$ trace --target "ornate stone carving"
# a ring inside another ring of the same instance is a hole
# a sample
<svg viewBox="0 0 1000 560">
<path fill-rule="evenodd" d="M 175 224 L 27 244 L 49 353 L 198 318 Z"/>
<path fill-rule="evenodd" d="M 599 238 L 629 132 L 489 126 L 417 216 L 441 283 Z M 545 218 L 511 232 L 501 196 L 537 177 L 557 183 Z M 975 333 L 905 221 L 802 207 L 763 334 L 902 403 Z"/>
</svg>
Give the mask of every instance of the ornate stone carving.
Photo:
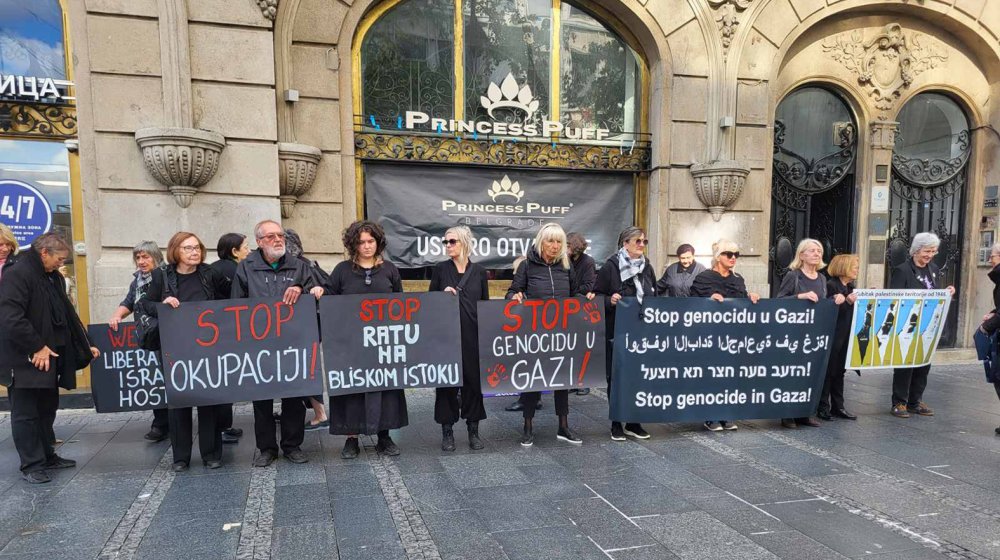
<svg viewBox="0 0 1000 560">
<path fill-rule="evenodd" d="M 32 104 L 13 101 L 1 101 L 0 106 L 0 131 L 6 135 L 26 137 L 76 138 L 77 132 L 76 108 L 71 105 L 38 103 Z"/>
<path fill-rule="evenodd" d="M 873 148 L 883 150 L 890 150 L 894 148 L 899 123 L 895 121 L 877 120 L 870 123 L 871 139 L 871 144 Z"/>
<path fill-rule="evenodd" d="M 719 221 L 724 211 L 739 199 L 750 171 L 749 166 L 741 162 L 733 160 L 720 160 L 712 162 L 692 165 L 690 171 L 694 178 L 696 194 L 701 202 L 705 205 L 715 221 Z"/>
<path fill-rule="evenodd" d="M 278 0 L 256 0 L 256 2 L 261 11 L 263 16 L 267 19 L 273 21 L 275 20 L 277 14 L 278 4 Z"/>
<path fill-rule="evenodd" d="M 314 183 L 322 153 L 319 149 L 311 146 L 299 144 L 278 142 L 279 170 L 279 198 L 281 206 L 281 213 L 283 218 L 291 218 L 292 210 L 299 197 L 303 195 L 311 189 Z"/>
<path fill-rule="evenodd" d="M 181 128 L 145 128 L 135 132 L 136 141 L 142 153 L 144 163 L 149 173 L 162 184 L 168 187 L 179 207 L 186 208 L 191 204 L 198 187 L 202 186 L 211 180 L 218 168 L 220 155 L 225 146 L 225 138 L 219 133 L 199 129 Z"/>
<path fill-rule="evenodd" d="M 715 19 L 718 25 L 721 41 L 723 46 L 724 58 L 728 58 L 728 51 L 730 47 L 734 36 L 740 23 L 739 19 L 742 12 L 749 8 L 754 0 L 707 0 L 716 13 Z"/>
<path fill-rule="evenodd" d="M 493 143 L 487 140 L 458 139 L 450 137 L 363 133 L 355 133 L 355 153 L 360 159 L 399 160 L 490 165 L 505 165 L 571 169 L 642 171 L 648 168 L 651 155 L 648 142 L 639 142 L 622 146 L 553 144 L 545 142 L 506 141 L 502 143 Z"/>
<path fill-rule="evenodd" d="M 893 23 L 885 26 L 879 33 L 869 40 L 864 39 L 862 31 L 857 30 L 829 38 L 822 44 L 823 50 L 857 76 L 858 83 L 866 88 L 880 114 L 880 119 L 885 119 L 904 88 L 909 87 L 917 75 L 947 60 L 948 56 L 943 46 L 935 46 L 928 37 L 918 33 L 905 33 L 899 23 Z"/>
</svg>

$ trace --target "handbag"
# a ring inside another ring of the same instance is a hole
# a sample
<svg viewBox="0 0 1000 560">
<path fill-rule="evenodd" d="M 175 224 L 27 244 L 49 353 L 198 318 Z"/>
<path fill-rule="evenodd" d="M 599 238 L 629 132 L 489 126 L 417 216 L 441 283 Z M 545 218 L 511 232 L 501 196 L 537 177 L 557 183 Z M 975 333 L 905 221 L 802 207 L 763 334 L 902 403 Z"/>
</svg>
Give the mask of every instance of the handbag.
<svg viewBox="0 0 1000 560">
<path fill-rule="evenodd" d="M 135 336 L 140 347 L 146 350 L 153 351 L 157 351 L 161 349 L 159 333 L 158 317 L 143 313 L 136 316 L 135 329 Z"/>
</svg>

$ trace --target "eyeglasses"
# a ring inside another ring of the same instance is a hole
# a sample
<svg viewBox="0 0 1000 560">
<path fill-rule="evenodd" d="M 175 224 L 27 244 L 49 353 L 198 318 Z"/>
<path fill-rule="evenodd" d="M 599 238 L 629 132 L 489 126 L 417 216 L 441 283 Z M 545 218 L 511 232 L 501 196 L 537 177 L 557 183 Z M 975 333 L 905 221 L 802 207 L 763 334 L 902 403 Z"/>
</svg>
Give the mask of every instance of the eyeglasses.
<svg viewBox="0 0 1000 560">
<path fill-rule="evenodd" d="M 720 255 L 730 259 L 737 258 L 741 257 L 740 256 L 740 252 L 736 251 L 737 252 L 729 251 L 722 251 L 724 252 L 720 252 Z"/>
<path fill-rule="evenodd" d="M 450 246 L 455 245 L 459 243 L 459 240 L 455 239 L 443 239 L 442 241 L 444 245 Z"/>
<path fill-rule="evenodd" d="M 265 240 L 269 242 L 273 242 L 276 240 L 284 240 L 287 236 L 283 233 L 273 233 L 257 237 L 258 241 Z"/>
<path fill-rule="evenodd" d="M 196 245 L 192 246 L 182 246 L 181 245 L 180 250 L 186 253 L 192 253 L 201 252 L 201 247 Z"/>
<path fill-rule="evenodd" d="M 366 269 L 365 272 L 365 285 L 367 286 L 371 286 L 372 284 L 372 276 L 373 270 L 371 269 Z"/>
<path fill-rule="evenodd" d="M 633 242 L 638 245 L 644 246 L 648 246 L 649 244 L 650 243 L 648 239 L 634 239 Z"/>
</svg>

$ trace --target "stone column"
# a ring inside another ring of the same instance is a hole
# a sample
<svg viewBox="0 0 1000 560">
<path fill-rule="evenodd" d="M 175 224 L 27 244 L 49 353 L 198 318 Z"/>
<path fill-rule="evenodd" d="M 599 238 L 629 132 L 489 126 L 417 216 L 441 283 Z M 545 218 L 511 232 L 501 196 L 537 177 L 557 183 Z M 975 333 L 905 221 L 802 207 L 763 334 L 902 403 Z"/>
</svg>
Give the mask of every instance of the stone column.
<svg viewBox="0 0 1000 560">
<path fill-rule="evenodd" d="M 885 276 L 887 242 L 892 225 L 889 221 L 888 205 L 890 197 L 891 168 L 894 145 L 899 122 L 876 119 L 870 124 L 871 140 L 871 164 L 864 173 L 858 175 L 861 179 L 859 186 L 863 196 L 859 208 L 859 213 L 863 220 L 859 229 L 859 239 L 867 240 L 866 244 L 859 247 L 864 259 L 862 266 L 865 271 L 864 282 L 859 281 L 859 285 L 865 287 L 882 286 Z"/>
</svg>

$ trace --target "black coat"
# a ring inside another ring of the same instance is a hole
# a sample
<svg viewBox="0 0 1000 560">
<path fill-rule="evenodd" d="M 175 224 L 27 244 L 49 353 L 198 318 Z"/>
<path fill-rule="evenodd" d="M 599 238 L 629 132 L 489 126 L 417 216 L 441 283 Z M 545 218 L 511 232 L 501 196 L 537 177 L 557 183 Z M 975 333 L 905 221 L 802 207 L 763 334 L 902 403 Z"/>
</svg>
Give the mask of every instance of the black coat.
<svg viewBox="0 0 1000 560">
<path fill-rule="evenodd" d="M 893 269 L 889 285 L 889 289 L 929 289 L 927 285 L 922 278 L 925 278 L 930 281 L 931 289 L 936 289 L 940 287 L 941 275 L 940 270 L 933 262 L 929 263 L 927 267 L 921 271 L 910 257 L 907 261 Z"/>
<path fill-rule="evenodd" d="M 136 302 L 136 315 L 146 314 L 157 317 L 158 313 L 156 304 L 161 303 L 168 297 L 179 297 L 177 285 L 177 276 L 176 265 L 155 269 L 150 282 L 142 298 Z M 228 299 L 231 291 L 231 283 L 224 275 L 208 264 L 199 264 L 196 270 L 199 276 L 205 298 L 203 300 L 213 300 Z"/>
<path fill-rule="evenodd" d="M 480 265 L 472 262 L 467 263 L 465 274 L 460 275 L 454 262 L 450 259 L 439 263 L 433 268 L 429 291 L 442 291 L 448 287 L 458 288 L 461 281 L 466 280 L 459 293 L 459 298 L 463 376 L 463 385 L 473 384 L 480 386 L 479 367 L 479 352 L 477 311 L 478 301 L 489 301 L 489 290 L 486 269 Z"/>
<path fill-rule="evenodd" d="M 637 293 L 636 287 L 633 281 L 622 283 L 620 276 L 620 271 L 617 254 L 609 257 L 598 273 L 594 292 L 605 297 L 606 336 L 609 340 L 614 338 L 616 305 L 612 307 L 610 297 L 614 294 L 619 294 L 623 297 L 635 297 Z M 646 262 L 640 277 L 645 297 L 653 297 L 657 294 L 655 290 L 656 280 L 654 269 L 650 261 L 644 257 Z"/>
<path fill-rule="evenodd" d="M 830 359 L 829 360 L 830 368 L 836 368 L 843 372 L 850 338 L 855 306 L 846 299 L 855 289 L 855 285 L 851 283 L 844 285 L 839 278 L 830 278 L 827 282 L 827 296 L 832 299 L 837 294 L 845 296 L 845 301 L 839 306 Z"/>
<path fill-rule="evenodd" d="M 305 293 L 316 285 L 313 275 L 303 261 L 287 254 L 279 259 L 277 269 L 271 268 L 259 249 L 250 253 L 247 258 L 239 263 L 232 281 L 231 298 L 235 299 L 250 298 L 281 298 L 289 287 L 298 286 Z"/>
<path fill-rule="evenodd" d="M 680 262 L 676 262 L 666 267 L 662 276 L 656 285 L 657 294 L 673 297 L 689 297 L 691 288 L 697 275 L 706 270 L 705 266 L 695 261 L 685 270 L 681 269 Z"/>
<path fill-rule="evenodd" d="M 993 311 L 995 316 L 983 323 L 982 327 L 986 332 L 991 333 L 995 332 L 1000 326 L 1000 313 L 997 311 L 1000 310 L 1000 264 L 988 273 L 988 278 L 995 284 L 992 293 L 994 306 Z"/>
<path fill-rule="evenodd" d="M 579 293 L 586 294 L 593 291 L 596 281 L 596 263 L 592 257 L 584 253 L 579 256 L 577 260 L 571 262 L 573 268 L 573 272 Z"/>
<path fill-rule="evenodd" d="M 238 263 L 235 259 L 230 259 L 221 259 L 211 264 L 211 267 L 224 276 L 231 282 L 235 276 Z"/>
<path fill-rule="evenodd" d="M 17 265 L 5 268 L 0 288 L 0 384 L 10 387 L 16 381 L 17 388 L 50 388 L 61 387 L 68 390 L 76 388 L 76 371 L 87 366 L 92 359 L 90 344 L 86 331 L 66 293 L 65 280 L 58 271 L 46 272 L 38 253 L 30 249 L 20 255 Z M 30 363 L 30 356 L 46 346 L 62 355 L 55 362 L 60 367 L 50 367 L 49 372 L 41 372 Z"/>
<path fill-rule="evenodd" d="M 711 297 L 714 293 L 719 293 L 725 298 L 748 298 L 749 296 L 743 277 L 736 273 L 731 271 L 729 276 L 724 277 L 719 273 L 712 269 L 708 269 L 698 275 L 695 279 L 692 285 L 690 295 L 692 297 Z"/>
<path fill-rule="evenodd" d="M 569 268 L 564 268 L 559 260 L 552 264 L 547 264 L 533 247 L 528 250 L 527 258 L 515 272 L 512 283 L 506 295 L 507 300 L 512 298 L 514 294 L 521 293 L 527 298 L 563 298 L 581 295 L 571 264 Z"/>
</svg>

